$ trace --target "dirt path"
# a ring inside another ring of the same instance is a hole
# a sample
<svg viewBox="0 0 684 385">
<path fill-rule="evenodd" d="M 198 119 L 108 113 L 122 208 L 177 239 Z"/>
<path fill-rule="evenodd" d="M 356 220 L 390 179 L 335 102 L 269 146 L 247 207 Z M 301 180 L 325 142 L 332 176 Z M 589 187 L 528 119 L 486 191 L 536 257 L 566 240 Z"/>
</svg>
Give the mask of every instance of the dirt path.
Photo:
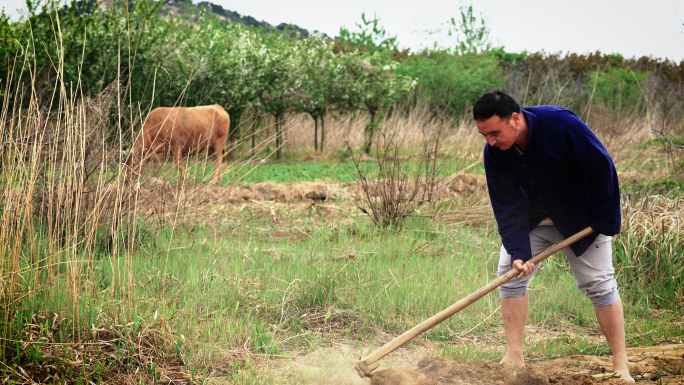
<svg viewBox="0 0 684 385">
<path fill-rule="evenodd" d="M 580 385 L 604 383 L 620 384 L 624 382 L 617 378 L 605 377 L 612 368 L 612 356 L 590 356 L 576 355 L 554 360 L 543 360 L 529 363 L 523 371 L 515 371 L 490 360 L 476 363 L 459 362 L 448 359 L 425 356 L 425 349 L 418 356 L 423 355 L 417 364 L 410 364 L 406 356 L 386 357 L 380 368 L 373 373 L 372 379 L 361 379 L 352 368 L 359 352 L 354 348 L 339 345 L 331 348 L 321 349 L 277 370 L 286 383 L 374 385 L 491 385 L 518 385 L 557 384 Z M 628 348 L 631 373 L 637 381 L 644 382 L 652 381 L 659 384 L 684 384 L 684 344 L 668 344 L 656 346 Z"/>
</svg>

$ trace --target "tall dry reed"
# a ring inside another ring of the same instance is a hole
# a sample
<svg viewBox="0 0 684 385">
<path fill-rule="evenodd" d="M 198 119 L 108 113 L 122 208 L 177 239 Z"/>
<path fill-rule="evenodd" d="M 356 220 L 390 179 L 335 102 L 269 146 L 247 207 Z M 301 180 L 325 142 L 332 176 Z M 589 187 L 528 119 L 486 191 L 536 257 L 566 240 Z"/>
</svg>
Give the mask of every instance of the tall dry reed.
<svg viewBox="0 0 684 385">
<path fill-rule="evenodd" d="M 643 301 L 650 306 L 654 305 L 675 310 L 684 308 L 684 201 L 681 197 L 644 194 L 625 194 L 623 213 L 623 224 L 620 235 L 616 237 L 615 254 L 615 263 L 619 268 L 618 280 L 627 288 L 634 301 Z"/>
<path fill-rule="evenodd" d="M 403 148 L 421 148 L 424 140 L 423 129 L 433 132 L 443 132 L 442 142 L 445 147 L 480 151 L 482 143 L 474 123 L 467 119 L 441 115 L 435 115 L 434 111 L 430 111 L 427 104 L 421 104 L 406 113 L 396 112 L 392 114 L 380 124 L 378 131 L 387 132 L 392 132 L 397 142 L 401 143 Z M 370 116 L 362 110 L 338 116 L 328 116 L 325 125 L 325 139 L 324 152 L 344 151 L 350 148 L 359 148 L 365 145 L 366 137 L 365 128 L 369 122 Z M 314 122 L 307 114 L 289 114 L 285 120 L 284 145 L 285 150 L 295 152 L 314 152 Z M 272 129 L 265 129 L 262 136 L 272 135 Z"/>
<path fill-rule="evenodd" d="M 443 133 L 442 143 L 445 152 L 480 153 L 484 145 L 484 141 L 477 131 L 476 125 L 469 116 L 456 117 L 452 116 L 437 116 L 424 105 L 420 105 L 406 113 L 394 113 L 381 123 L 379 131 L 392 132 L 405 149 L 416 149 L 422 146 L 422 128 L 426 127 L 431 131 L 439 131 Z M 639 146 L 654 137 L 650 130 L 656 118 L 652 112 L 638 115 L 625 111 L 614 111 L 601 106 L 594 106 L 592 115 L 587 123 L 607 148 L 616 163 L 624 164 L 626 168 L 639 168 L 649 158 L 658 157 L 660 153 L 637 154 Z M 366 137 L 365 128 L 369 121 L 369 115 L 361 111 L 326 118 L 326 126 L 324 153 L 344 152 L 349 148 L 361 148 L 365 143 Z M 287 151 L 295 153 L 306 153 L 314 151 L 313 135 L 314 131 L 314 122 L 308 115 L 291 113 L 285 119 L 283 148 Z M 259 137 L 263 138 L 273 135 L 274 130 L 267 125 Z"/>
<path fill-rule="evenodd" d="M 131 257 L 123 241 L 129 230 L 123 225 L 131 220 L 131 190 L 122 183 L 122 171 L 116 167 L 120 146 L 116 140 L 108 140 L 109 111 L 117 95 L 116 86 L 109 87 L 96 97 L 82 96 L 78 90 L 59 82 L 55 83 L 53 107 L 49 109 L 41 105 L 37 90 L 19 85 L 14 88 L 15 81 L 5 83 L 3 106 L 0 122 L 2 165 L 0 191 L 1 200 L 0 223 L 0 277 L 3 283 L 0 310 L 4 327 L 0 353 L 4 357 L 17 353 L 9 342 L 23 332 L 12 326 L 24 322 L 21 318 L 37 313 L 69 314 L 72 331 L 77 337 L 82 329 L 83 307 L 96 293 L 93 277 L 93 261 L 102 246 L 109 247 L 113 265 L 118 265 L 117 259 Z M 130 275 L 117 271 L 110 279 L 131 286 Z"/>
</svg>

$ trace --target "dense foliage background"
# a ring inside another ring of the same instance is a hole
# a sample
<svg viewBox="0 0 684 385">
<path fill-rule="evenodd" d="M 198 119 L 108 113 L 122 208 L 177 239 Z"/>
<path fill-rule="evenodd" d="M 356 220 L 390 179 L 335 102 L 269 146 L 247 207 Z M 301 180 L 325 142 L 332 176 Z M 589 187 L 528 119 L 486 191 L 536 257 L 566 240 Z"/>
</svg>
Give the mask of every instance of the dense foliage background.
<svg viewBox="0 0 684 385">
<path fill-rule="evenodd" d="M 232 140 L 241 137 L 240 121 L 248 116 L 272 116 L 277 124 L 289 113 L 309 113 L 316 122 L 315 143 L 318 150 L 318 121 L 323 128 L 325 116 L 360 110 L 369 113 L 368 144 L 378 125 L 397 104 L 405 112 L 425 102 L 433 110 L 458 116 L 468 113 L 469 104 L 482 93 L 493 88 L 502 88 L 517 97 L 525 104 L 557 104 L 570 108 L 591 122 L 591 105 L 619 115 L 656 114 L 661 126 L 675 133 L 682 130 L 684 64 L 650 57 L 630 58 L 598 52 L 592 54 L 507 52 L 504 47 L 491 47 L 485 20 L 475 16 L 472 6 L 461 8 L 461 19 L 449 22 L 457 43 L 452 47 L 435 47 L 418 52 L 399 49 L 395 38 L 382 28 L 379 20 L 362 16 L 354 31 L 343 28 L 335 39 L 282 23 L 277 28 L 204 1 L 195 6 L 189 1 L 133 1 L 127 4 L 116 2 L 103 8 L 91 1 L 75 2 L 57 11 L 28 2 L 30 18 L 11 21 L 7 15 L 0 16 L 0 32 L 5 39 L 0 40 L 0 77 L 2 81 L 26 85 L 32 77 L 29 65 L 37 71 L 35 90 L 41 90 L 40 101 L 48 109 L 57 102 L 52 94 L 56 83 L 71 91 L 94 96 L 114 82 L 125 91 L 125 104 L 133 106 L 125 122 L 116 122 L 134 131 L 147 111 L 158 106 L 189 106 L 218 103 L 228 111 L 233 121 Z M 63 59 L 63 78 L 56 79 L 61 70 L 54 65 Z M 27 94 L 9 103 L 26 103 Z"/>
</svg>

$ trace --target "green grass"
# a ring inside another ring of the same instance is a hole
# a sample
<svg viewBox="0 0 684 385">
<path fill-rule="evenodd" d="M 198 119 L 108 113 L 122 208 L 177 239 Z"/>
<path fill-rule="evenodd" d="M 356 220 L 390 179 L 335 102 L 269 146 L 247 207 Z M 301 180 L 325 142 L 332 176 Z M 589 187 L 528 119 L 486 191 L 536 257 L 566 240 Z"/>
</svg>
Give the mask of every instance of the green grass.
<svg viewBox="0 0 684 385">
<path fill-rule="evenodd" d="M 667 194 L 671 196 L 684 196 L 684 180 L 674 177 L 670 177 L 666 178 L 659 178 L 651 180 L 638 182 L 633 184 L 632 189 L 643 191 L 643 193 L 654 194 Z"/>
<path fill-rule="evenodd" d="M 283 161 L 279 162 L 270 160 L 263 163 L 248 164 L 241 168 L 228 170 L 224 175 L 223 183 L 260 183 L 264 182 L 283 183 L 308 182 L 336 182 L 351 183 L 357 180 L 358 174 L 353 162 L 349 160 L 345 161 Z M 213 163 L 204 161 L 198 156 L 188 161 L 189 166 L 186 171 L 187 177 L 199 183 L 210 181 L 214 169 Z M 442 164 L 439 175 L 445 177 L 452 175 L 478 161 L 468 157 L 462 158 L 444 158 L 440 163 Z M 377 163 L 372 161 L 364 161 L 360 163 L 361 171 L 370 176 L 377 174 Z M 422 165 L 418 159 L 411 159 L 402 163 L 402 167 L 409 172 L 414 172 Z M 177 172 L 172 164 L 168 164 L 165 168 L 165 178 L 173 179 L 177 177 Z M 484 174 L 484 169 L 481 162 L 467 171 L 476 174 Z"/>
<path fill-rule="evenodd" d="M 356 180 L 356 170 L 352 162 L 313 162 L 305 161 L 303 162 L 271 163 L 267 163 L 256 166 L 254 169 L 243 170 L 237 173 L 236 179 L 244 183 L 259 183 L 263 182 L 288 183 L 307 181 L 321 181 L 352 182 Z M 364 163 L 363 166 L 370 168 L 371 165 Z"/>
</svg>

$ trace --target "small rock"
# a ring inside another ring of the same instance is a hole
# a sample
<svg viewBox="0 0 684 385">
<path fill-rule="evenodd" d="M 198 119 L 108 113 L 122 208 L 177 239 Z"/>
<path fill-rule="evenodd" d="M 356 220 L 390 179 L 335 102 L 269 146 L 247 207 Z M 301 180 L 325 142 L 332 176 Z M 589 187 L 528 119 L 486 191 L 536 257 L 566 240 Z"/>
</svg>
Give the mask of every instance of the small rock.
<svg viewBox="0 0 684 385">
<path fill-rule="evenodd" d="M 318 189 L 316 190 L 312 190 L 306 193 L 305 196 L 306 198 L 311 199 L 315 201 L 321 201 L 326 200 L 326 194 L 324 190 L 322 189 Z"/>
</svg>

